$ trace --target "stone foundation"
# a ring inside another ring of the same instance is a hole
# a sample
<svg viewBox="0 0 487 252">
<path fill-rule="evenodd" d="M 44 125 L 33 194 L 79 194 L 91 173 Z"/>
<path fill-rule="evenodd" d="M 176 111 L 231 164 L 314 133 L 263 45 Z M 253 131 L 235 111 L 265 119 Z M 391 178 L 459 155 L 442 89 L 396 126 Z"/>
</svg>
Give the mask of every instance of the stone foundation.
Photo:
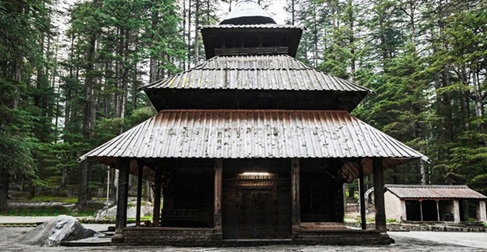
<svg viewBox="0 0 487 252">
<path fill-rule="evenodd" d="M 124 229 L 124 241 L 123 245 L 136 246 L 146 246 L 150 245 L 159 246 L 182 246 L 189 247 L 193 246 L 202 247 L 242 246 L 258 246 L 279 244 L 312 245 L 387 245 L 395 242 L 385 233 L 381 233 L 374 230 L 326 230 L 312 229 L 308 228 L 297 230 L 290 239 L 250 239 L 222 240 L 222 233 L 215 233 L 212 228 L 179 228 L 157 227 L 129 227 Z"/>
<path fill-rule="evenodd" d="M 179 228 L 157 227 L 131 227 L 124 229 L 124 234 L 125 240 L 124 245 L 158 245 L 181 246 L 214 246 L 221 242 L 222 238 L 221 234 L 215 234 L 211 228 Z"/>
<path fill-rule="evenodd" d="M 466 224 L 444 223 L 428 223 L 398 223 L 388 224 L 387 226 L 390 231 L 430 231 L 451 232 L 487 232 L 487 228 L 481 223 Z"/>
</svg>

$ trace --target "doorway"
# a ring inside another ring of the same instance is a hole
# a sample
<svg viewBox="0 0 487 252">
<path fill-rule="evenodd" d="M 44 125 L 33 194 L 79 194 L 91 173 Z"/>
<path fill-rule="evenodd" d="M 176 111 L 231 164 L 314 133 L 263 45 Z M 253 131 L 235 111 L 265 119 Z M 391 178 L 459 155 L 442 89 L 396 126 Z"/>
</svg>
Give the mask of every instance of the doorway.
<svg viewBox="0 0 487 252">
<path fill-rule="evenodd" d="M 290 181 L 289 177 L 280 177 L 279 173 L 257 172 L 241 172 L 225 176 L 223 182 L 222 222 L 224 239 L 286 239 L 291 237 L 291 212 Z"/>
</svg>

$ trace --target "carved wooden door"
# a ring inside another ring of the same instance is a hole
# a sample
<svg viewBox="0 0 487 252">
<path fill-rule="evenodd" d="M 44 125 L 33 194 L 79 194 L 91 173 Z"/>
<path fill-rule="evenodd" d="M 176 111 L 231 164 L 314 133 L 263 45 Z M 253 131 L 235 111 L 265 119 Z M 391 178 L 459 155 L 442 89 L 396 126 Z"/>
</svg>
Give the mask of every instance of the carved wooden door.
<svg viewBox="0 0 487 252">
<path fill-rule="evenodd" d="M 291 234 L 290 205 L 290 194 L 289 179 L 280 179 L 273 177 L 268 178 L 248 179 L 236 178 L 224 179 L 222 211 L 223 216 L 223 239 L 276 239 L 289 238 Z"/>
</svg>

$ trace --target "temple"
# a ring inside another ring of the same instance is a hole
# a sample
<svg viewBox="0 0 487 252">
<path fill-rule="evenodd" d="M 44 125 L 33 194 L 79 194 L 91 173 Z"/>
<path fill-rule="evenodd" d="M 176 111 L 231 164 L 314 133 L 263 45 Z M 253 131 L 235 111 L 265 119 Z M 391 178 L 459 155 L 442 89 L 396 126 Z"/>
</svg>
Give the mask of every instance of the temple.
<svg viewBox="0 0 487 252">
<path fill-rule="evenodd" d="M 148 84 L 142 87 L 159 113 L 153 117 L 82 156 L 80 160 L 93 160 L 119 169 L 118 207 L 114 243 L 132 245 L 230 246 L 248 243 L 256 244 L 389 244 L 391 240 L 386 233 L 383 170 L 391 167 L 427 157 L 349 114 L 370 91 L 351 82 L 319 71 L 295 59 L 303 28 L 297 26 L 279 25 L 254 1 L 238 1 L 235 7 L 220 24 L 201 28 L 207 60 L 196 67 L 167 79 Z M 365 209 L 362 208 L 362 229 L 349 229 L 344 224 L 344 184 L 359 179 L 361 187 L 361 201 L 364 206 L 363 176 L 373 175 L 376 212 L 375 229 L 365 229 Z M 135 226 L 127 226 L 128 174 L 138 176 L 137 210 L 140 214 L 142 179 L 154 181 L 155 202 L 152 226 L 143 225 L 138 214 Z"/>
</svg>

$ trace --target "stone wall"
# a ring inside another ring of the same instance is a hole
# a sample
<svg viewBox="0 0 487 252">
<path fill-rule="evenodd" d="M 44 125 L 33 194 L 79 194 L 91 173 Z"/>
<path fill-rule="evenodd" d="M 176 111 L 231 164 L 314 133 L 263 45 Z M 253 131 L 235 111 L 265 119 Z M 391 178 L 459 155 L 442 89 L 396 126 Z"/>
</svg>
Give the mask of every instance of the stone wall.
<svg viewBox="0 0 487 252">
<path fill-rule="evenodd" d="M 478 224 L 466 224 L 444 223 L 392 223 L 387 225 L 388 229 L 391 231 L 430 231 L 453 232 L 487 232 L 487 228 L 480 223 Z"/>
<path fill-rule="evenodd" d="M 221 242 L 221 234 L 214 234 L 213 229 L 205 228 L 173 228 L 151 227 L 132 227 L 124 229 L 125 245 L 159 245 L 182 246 L 211 246 Z"/>
<path fill-rule="evenodd" d="M 180 246 L 185 246 L 189 247 L 196 246 L 200 247 L 241 246 L 251 246 L 275 244 L 291 244 L 314 245 L 387 245 L 394 241 L 386 234 L 382 234 L 374 230 L 365 231 L 359 230 L 301 230 L 296 232 L 291 239 L 271 239 L 249 240 L 223 240 L 221 234 L 215 234 L 213 229 L 203 228 L 176 228 L 154 227 L 130 227 L 124 229 L 125 240 L 124 244 L 129 246 L 133 245 Z"/>
</svg>

